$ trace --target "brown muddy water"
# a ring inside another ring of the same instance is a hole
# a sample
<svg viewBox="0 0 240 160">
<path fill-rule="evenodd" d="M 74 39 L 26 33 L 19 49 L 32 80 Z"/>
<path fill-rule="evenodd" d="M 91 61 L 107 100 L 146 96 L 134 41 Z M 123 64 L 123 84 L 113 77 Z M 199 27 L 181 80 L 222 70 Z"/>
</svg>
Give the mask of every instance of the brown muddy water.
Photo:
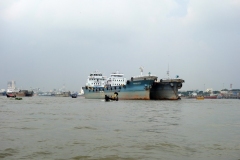
<svg viewBox="0 0 240 160">
<path fill-rule="evenodd" d="M 147 159 L 152 160 L 201 160 L 205 159 L 210 160 L 240 160 L 240 100 L 235 99 L 229 100 L 225 99 L 207 100 L 184 99 L 177 101 L 154 101 L 150 100 L 146 101 L 140 100 L 138 101 L 124 100 L 116 102 L 105 102 L 102 100 L 89 100 L 82 97 L 75 98 L 65 97 L 23 97 L 23 100 L 14 100 L 4 97 L 0 97 L 0 159 L 46 159 L 63 160 L 67 159 L 78 160 L 143 160 Z"/>
</svg>

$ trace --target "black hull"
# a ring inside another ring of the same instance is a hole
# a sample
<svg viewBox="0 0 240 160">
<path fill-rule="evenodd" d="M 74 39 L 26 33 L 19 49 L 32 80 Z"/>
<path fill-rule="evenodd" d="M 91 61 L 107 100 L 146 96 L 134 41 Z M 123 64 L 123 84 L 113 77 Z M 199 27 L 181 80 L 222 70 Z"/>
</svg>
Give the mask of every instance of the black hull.
<svg viewBox="0 0 240 160">
<path fill-rule="evenodd" d="M 182 82 L 183 84 L 184 80 L 178 79 L 170 79 L 166 80 L 160 80 L 160 82 L 154 82 L 152 88 L 150 90 L 150 99 L 153 100 L 177 100 L 181 99 L 178 95 L 178 88 L 179 90 L 182 86 Z"/>
</svg>

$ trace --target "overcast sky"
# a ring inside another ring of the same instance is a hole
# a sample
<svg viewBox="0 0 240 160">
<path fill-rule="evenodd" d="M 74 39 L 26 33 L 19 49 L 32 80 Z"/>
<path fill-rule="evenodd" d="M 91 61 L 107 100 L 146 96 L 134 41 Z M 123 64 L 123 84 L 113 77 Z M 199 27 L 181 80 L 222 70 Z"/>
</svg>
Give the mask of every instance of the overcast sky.
<svg viewBox="0 0 240 160">
<path fill-rule="evenodd" d="M 69 91 L 79 91 L 81 87 L 85 85 L 87 77 L 91 72 L 98 70 L 107 76 L 117 70 L 125 74 L 127 79 L 140 74 L 139 66 L 144 66 L 144 74 L 151 73 L 157 75 L 159 79 L 168 77 L 166 73 L 169 65 L 170 75 L 174 79 L 176 75 L 185 80 L 182 90 L 204 89 L 211 88 L 218 90 L 225 88 L 230 89 L 230 83 L 233 89 L 240 89 L 240 75 L 239 71 L 240 65 L 240 0 L 189 0 L 33 0 L 0 0 L 0 88 L 6 89 L 8 80 L 15 80 L 18 87 L 23 89 L 38 88 L 46 90 L 61 88 L 64 84 Z"/>
</svg>

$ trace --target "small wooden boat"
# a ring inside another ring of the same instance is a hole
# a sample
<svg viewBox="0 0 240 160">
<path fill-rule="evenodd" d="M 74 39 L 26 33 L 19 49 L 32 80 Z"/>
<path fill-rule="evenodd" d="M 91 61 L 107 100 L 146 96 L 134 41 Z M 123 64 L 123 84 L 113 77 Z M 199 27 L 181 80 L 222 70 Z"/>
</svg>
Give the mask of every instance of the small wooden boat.
<svg viewBox="0 0 240 160">
<path fill-rule="evenodd" d="M 118 93 L 116 91 L 113 96 L 111 96 L 105 95 L 105 100 L 106 102 L 113 101 L 118 101 Z"/>
<path fill-rule="evenodd" d="M 15 100 L 22 100 L 22 98 L 18 97 L 16 97 Z"/>
<path fill-rule="evenodd" d="M 204 100 L 204 97 L 202 96 L 197 96 L 196 99 L 199 100 Z"/>
</svg>

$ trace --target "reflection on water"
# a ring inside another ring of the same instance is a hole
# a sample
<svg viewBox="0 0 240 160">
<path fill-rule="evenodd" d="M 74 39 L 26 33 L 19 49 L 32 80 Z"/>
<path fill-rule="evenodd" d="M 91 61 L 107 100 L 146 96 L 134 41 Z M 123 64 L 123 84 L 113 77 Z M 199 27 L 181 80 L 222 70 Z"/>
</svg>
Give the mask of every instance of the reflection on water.
<svg viewBox="0 0 240 160">
<path fill-rule="evenodd" d="M 197 159 L 224 160 L 240 160 L 240 109 L 239 100 L 206 100 L 200 101 L 188 99 L 177 101 L 131 101 L 105 102 L 101 100 L 90 100 L 82 98 L 50 97 L 25 97 L 20 101 L 11 100 L 0 96 L 0 158 L 11 159 L 58 159 L 89 160 L 96 159 L 113 160 L 120 159 L 127 160 L 150 159 L 157 159 L 170 160 L 174 159 L 187 160 Z"/>
</svg>

